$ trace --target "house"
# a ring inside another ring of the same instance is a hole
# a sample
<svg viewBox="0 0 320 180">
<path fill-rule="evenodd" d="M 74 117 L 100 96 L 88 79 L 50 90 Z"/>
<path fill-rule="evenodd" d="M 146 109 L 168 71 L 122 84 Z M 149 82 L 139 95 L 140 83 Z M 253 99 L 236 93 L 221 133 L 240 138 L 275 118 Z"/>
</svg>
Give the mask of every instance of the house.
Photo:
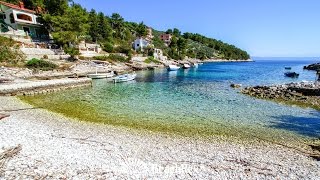
<svg viewBox="0 0 320 180">
<path fill-rule="evenodd" d="M 35 11 L 28 9 L 25 8 L 23 2 L 19 2 L 19 4 L 17 5 L 5 2 L 0 1 L 0 33 L 3 35 L 12 35 L 27 36 L 32 38 L 33 39 L 48 39 L 49 37 L 48 32 L 44 30 L 44 29 L 40 23 Z"/>
<path fill-rule="evenodd" d="M 170 34 L 161 34 L 160 37 L 161 40 L 167 44 L 170 44 L 171 43 L 172 35 Z"/>
<path fill-rule="evenodd" d="M 100 45 L 95 43 L 86 43 L 85 41 L 81 41 L 78 46 L 80 54 L 85 57 L 87 57 L 98 56 L 102 51 L 102 49 Z"/>
<path fill-rule="evenodd" d="M 149 42 L 146 40 L 142 38 L 139 38 L 135 40 L 133 46 L 133 47 L 136 51 L 139 50 L 143 51 L 143 49 L 147 47 L 148 45 L 149 47 Z"/>
<path fill-rule="evenodd" d="M 157 59 L 161 61 L 163 61 L 167 60 L 167 56 L 165 56 L 163 55 L 163 51 L 160 49 L 156 49 L 155 47 L 153 55 L 155 59 Z"/>
</svg>

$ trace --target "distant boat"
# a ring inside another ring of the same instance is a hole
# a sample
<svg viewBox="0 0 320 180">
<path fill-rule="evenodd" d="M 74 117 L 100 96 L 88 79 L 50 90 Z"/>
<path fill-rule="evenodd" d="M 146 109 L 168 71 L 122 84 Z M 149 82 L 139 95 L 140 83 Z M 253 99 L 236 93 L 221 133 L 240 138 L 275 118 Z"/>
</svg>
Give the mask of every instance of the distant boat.
<svg viewBox="0 0 320 180">
<path fill-rule="evenodd" d="M 168 71 L 176 71 L 180 69 L 180 67 L 175 65 L 169 65 L 168 67 Z"/>
<path fill-rule="evenodd" d="M 289 67 L 285 67 L 286 70 L 291 70 L 293 68 Z"/>
<path fill-rule="evenodd" d="M 117 83 L 130 81 L 134 80 L 136 78 L 136 74 L 122 74 L 124 75 L 120 75 L 116 77 L 113 79 L 114 83 Z"/>
<path fill-rule="evenodd" d="M 183 69 L 189 69 L 191 66 L 188 64 L 183 64 Z"/>
<path fill-rule="evenodd" d="M 296 78 L 300 77 L 299 76 L 299 74 L 295 72 L 287 72 L 283 74 L 287 77 Z"/>
</svg>

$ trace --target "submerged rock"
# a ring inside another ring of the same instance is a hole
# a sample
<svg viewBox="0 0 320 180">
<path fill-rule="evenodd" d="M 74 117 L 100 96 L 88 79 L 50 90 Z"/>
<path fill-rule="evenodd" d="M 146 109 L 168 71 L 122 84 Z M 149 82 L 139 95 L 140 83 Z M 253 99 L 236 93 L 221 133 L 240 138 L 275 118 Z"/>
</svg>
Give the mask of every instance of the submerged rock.
<svg viewBox="0 0 320 180">
<path fill-rule="evenodd" d="M 231 84 L 230 87 L 235 88 L 239 88 L 243 86 L 240 84 Z"/>
</svg>

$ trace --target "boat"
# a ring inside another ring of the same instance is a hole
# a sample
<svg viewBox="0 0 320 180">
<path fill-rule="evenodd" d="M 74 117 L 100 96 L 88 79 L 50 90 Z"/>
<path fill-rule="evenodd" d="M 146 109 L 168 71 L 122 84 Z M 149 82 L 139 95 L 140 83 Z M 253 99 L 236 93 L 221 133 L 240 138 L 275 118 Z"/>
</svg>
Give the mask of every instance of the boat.
<svg viewBox="0 0 320 180">
<path fill-rule="evenodd" d="M 198 63 L 194 63 L 193 62 L 192 67 L 197 68 L 198 68 L 199 64 Z"/>
<path fill-rule="evenodd" d="M 88 77 L 92 79 L 97 79 L 110 78 L 114 76 L 114 72 L 112 71 L 108 73 L 98 73 L 98 65 L 96 68 L 96 72 L 91 74 L 87 74 L 87 78 Z"/>
<path fill-rule="evenodd" d="M 180 67 L 175 65 L 169 65 L 168 67 L 168 71 L 176 71 L 180 69 Z"/>
<path fill-rule="evenodd" d="M 291 70 L 293 68 L 289 67 L 285 67 L 286 70 Z"/>
<path fill-rule="evenodd" d="M 295 72 L 287 72 L 283 74 L 287 77 L 296 78 L 300 77 L 299 76 L 299 74 Z"/>
<path fill-rule="evenodd" d="M 191 66 L 188 64 L 183 64 L 183 69 L 189 69 Z"/>
<path fill-rule="evenodd" d="M 116 83 L 131 81 L 135 79 L 136 78 L 136 74 L 135 73 L 133 74 L 126 74 L 120 75 L 114 78 L 113 77 L 113 82 Z"/>
<path fill-rule="evenodd" d="M 108 73 L 101 73 L 89 74 L 86 76 L 92 79 L 99 79 L 110 78 L 114 76 L 114 73 L 112 72 Z"/>
</svg>

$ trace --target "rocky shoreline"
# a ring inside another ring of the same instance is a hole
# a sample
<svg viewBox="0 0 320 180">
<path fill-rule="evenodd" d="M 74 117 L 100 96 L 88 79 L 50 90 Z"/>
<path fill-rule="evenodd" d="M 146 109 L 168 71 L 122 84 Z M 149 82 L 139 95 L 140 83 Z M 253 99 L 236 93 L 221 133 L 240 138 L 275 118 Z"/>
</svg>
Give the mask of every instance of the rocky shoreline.
<svg viewBox="0 0 320 180">
<path fill-rule="evenodd" d="M 319 110 L 320 110 L 320 83 L 317 84 L 313 82 L 300 82 L 298 83 L 293 83 L 278 85 L 265 86 L 261 86 L 247 87 L 241 90 L 241 93 L 252 96 L 257 98 L 273 100 L 282 102 L 290 104 L 295 104 L 300 106 L 309 107 Z"/>
</svg>

